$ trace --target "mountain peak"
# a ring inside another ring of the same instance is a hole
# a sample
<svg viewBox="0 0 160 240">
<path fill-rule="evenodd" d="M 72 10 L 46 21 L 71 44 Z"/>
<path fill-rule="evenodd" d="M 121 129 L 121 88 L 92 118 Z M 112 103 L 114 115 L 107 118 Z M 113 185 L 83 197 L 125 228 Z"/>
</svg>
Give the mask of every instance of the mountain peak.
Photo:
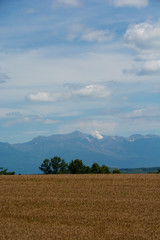
<svg viewBox="0 0 160 240">
<path fill-rule="evenodd" d="M 70 133 L 68 133 L 69 135 L 78 136 L 87 135 L 77 130 L 76 130 Z"/>
<path fill-rule="evenodd" d="M 127 138 L 128 141 L 133 142 L 139 139 L 144 138 L 144 136 L 140 134 L 134 134 L 130 136 Z"/>
</svg>

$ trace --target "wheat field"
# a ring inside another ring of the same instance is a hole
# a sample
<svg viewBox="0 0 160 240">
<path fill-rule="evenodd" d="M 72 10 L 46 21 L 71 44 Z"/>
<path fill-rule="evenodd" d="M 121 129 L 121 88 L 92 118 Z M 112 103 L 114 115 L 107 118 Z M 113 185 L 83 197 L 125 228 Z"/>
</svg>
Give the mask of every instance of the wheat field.
<svg viewBox="0 0 160 240">
<path fill-rule="evenodd" d="M 102 240 L 160 240 L 160 175 L 156 174 L 127 175 L 123 174 L 115 175 L 109 174 L 107 175 L 36 175 L 0 176 L 0 240 L 46 239 L 83 240 L 97 239 Z"/>
</svg>

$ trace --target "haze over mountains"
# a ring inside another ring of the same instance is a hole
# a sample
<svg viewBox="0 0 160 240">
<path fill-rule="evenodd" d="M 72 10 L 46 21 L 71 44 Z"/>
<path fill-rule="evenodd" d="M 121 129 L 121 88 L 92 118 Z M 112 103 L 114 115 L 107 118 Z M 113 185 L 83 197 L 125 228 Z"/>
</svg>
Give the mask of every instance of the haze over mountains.
<svg viewBox="0 0 160 240">
<path fill-rule="evenodd" d="M 38 168 L 42 162 L 46 158 L 51 158 L 55 156 L 59 156 L 68 162 L 77 158 L 82 159 L 85 165 L 92 165 L 94 161 L 100 164 L 104 164 L 110 167 L 117 168 L 127 168 L 156 167 L 160 165 L 160 136 L 154 135 L 147 135 L 145 136 L 137 134 L 126 138 L 119 136 L 103 136 L 98 139 L 90 135 L 76 131 L 68 134 L 59 134 L 48 136 L 50 137 L 39 136 L 28 142 L 18 144 L 0 143 L 0 166 L 16 171 L 16 173 L 28 174 L 39 173 L 39 169 Z"/>
</svg>

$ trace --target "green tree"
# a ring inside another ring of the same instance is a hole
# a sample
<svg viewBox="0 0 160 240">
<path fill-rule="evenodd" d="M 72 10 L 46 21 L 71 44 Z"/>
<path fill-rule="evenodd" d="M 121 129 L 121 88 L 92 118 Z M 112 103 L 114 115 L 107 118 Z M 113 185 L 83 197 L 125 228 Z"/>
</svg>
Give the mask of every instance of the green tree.
<svg viewBox="0 0 160 240">
<path fill-rule="evenodd" d="M 95 162 L 95 164 L 94 162 L 91 168 L 91 173 L 98 174 L 109 174 L 110 172 L 109 168 L 107 167 L 109 166 L 103 165 L 101 166 Z"/>
<path fill-rule="evenodd" d="M 69 164 L 68 168 L 70 173 L 73 174 L 84 174 L 86 172 L 86 168 L 83 163 L 82 160 L 76 159 L 74 160 L 72 160 Z"/>
<path fill-rule="evenodd" d="M 109 167 L 105 165 L 102 165 L 101 169 L 101 173 L 105 174 L 109 174 L 110 172 Z"/>
<path fill-rule="evenodd" d="M 45 159 L 39 168 L 44 174 L 63 174 L 68 172 L 68 165 L 64 160 L 57 156 L 53 157 L 55 158 L 51 158 L 51 160 L 47 159 Z"/>
<path fill-rule="evenodd" d="M 45 159 L 39 168 L 44 174 L 52 174 L 51 165 L 51 163 L 49 159 Z"/>
<path fill-rule="evenodd" d="M 102 168 L 98 165 L 100 164 L 94 163 L 93 162 L 91 169 L 91 173 L 98 174 L 102 173 Z"/>
<path fill-rule="evenodd" d="M 119 169 L 115 169 L 111 172 L 114 174 L 120 174 L 121 173 Z"/>
<path fill-rule="evenodd" d="M 59 158 L 61 157 L 56 156 L 55 157 L 51 159 L 51 163 L 52 173 L 55 174 L 63 174 L 68 172 L 68 165 L 69 164 L 65 163 L 64 159 Z"/>
<path fill-rule="evenodd" d="M 85 166 L 84 174 L 85 173 L 86 174 L 90 174 L 91 172 L 91 168 L 89 166 Z"/>
</svg>

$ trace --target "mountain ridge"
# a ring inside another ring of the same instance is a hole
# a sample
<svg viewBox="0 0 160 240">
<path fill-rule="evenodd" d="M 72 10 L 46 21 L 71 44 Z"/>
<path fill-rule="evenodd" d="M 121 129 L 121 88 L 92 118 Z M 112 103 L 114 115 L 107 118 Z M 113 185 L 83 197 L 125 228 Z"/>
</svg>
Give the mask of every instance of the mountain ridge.
<svg viewBox="0 0 160 240">
<path fill-rule="evenodd" d="M 109 136 L 101 135 L 104 138 L 98 139 L 89 134 L 82 133 L 78 131 L 74 131 L 74 132 L 66 134 L 53 134 L 49 136 L 39 136 L 27 142 L 14 144 L 4 143 L 0 142 L 0 166 L 7 168 L 14 171 L 28 174 L 37 173 L 39 172 L 38 168 L 42 162 L 46 158 L 51 158 L 54 156 L 59 156 L 68 162 L 77 158 L 82 159 L 85 165 L 90 165 L 96 162 L 101 165 L 104 164 L 110 167 L 117 168 L 127 168 L 156 167 L 160 165 L 160 136 L 152 134 L 145 135 L 135 134 L 128 137 L 116 136 Z"/>
</svg>

